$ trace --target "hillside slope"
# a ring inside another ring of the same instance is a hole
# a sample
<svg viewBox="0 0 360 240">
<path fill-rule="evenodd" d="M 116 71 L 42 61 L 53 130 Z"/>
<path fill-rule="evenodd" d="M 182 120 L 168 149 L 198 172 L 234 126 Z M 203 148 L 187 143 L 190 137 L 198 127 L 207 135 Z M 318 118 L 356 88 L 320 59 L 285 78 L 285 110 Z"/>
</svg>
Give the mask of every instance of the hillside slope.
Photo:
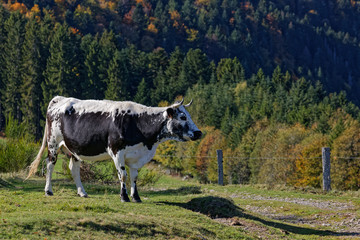
<svg viewBox="0 0 360 240">
<path fill-rule="evenodd" d="M 66 238 L 97 239 L 101 238 L 110 239 L 127 239 L 131 238 L 152 239 L 318 239 L 331 237 L 337 239 L 360 236 L 360 218 L 359 214 L 360 204 L 357 193 L 335 193 L 327 194 L 302 192 L 293 190 L 267 190 L 259 186 L 231 186 L 201 185 L 192 181 L 185 181 L 175 178 L 164 176 L 155 185 L 142 188 L 140 192 L 144 202 L 140 204 L 128 203 L 121 203 L 119 196 L 119 186 L 89 184 L 85 186 L 91 198 L 80 198 L 76 196 L 74 184 L 63 180 L 57 180 L 54 184 L 54 197 L 45 197 L 43 193 L 44 179 L 34 179 L 23 183 L 21 179 L 8 179 L 0 185 L 0 198 L 1 214 L 0 235 L 1 239 L 17 239 L 21 238 L 44 239 L 62 239 Z"/>
</svg>

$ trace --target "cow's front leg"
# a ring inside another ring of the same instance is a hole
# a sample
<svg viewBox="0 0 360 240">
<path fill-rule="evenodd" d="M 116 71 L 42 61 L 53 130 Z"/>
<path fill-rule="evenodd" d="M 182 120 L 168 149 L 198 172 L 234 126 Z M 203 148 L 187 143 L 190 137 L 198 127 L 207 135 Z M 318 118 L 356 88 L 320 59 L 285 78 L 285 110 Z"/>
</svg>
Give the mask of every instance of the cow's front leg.
<svg viewBox="0 0 360 240">
<path fill-rule="evenodd" d="M 69 163 L 69 167 L 71 171 L 72 176 L 75 182 L 77 189 L 77 194 L 81 197 L 88 197 L 87 193 L 85 191 L 81 181 L 80 174 L 80 169 L 81 161 L 78 161 L 80 160 L 74 158 L 74 156 L 71 156 Z"/>
<path fill-rule="evenodd" d="M 111 156 L 113 157 L 114 161 L 117 171 L 121 186 L 121 193 L 120 191 L 121 201 L 124 202 L 130 202 L 130 200 L 127 193 L 126 186 L 126 179 L 127 175 L 125 167 L 125 162 L 124 155 L 119 152 L 115 155 L 112 152 Z"/>
<path fill-rule="evenodd" d="M 141 200 L 138 194 L 137 187 L 136 183 L 138 174 L 138 169 L 134 168 L 130 168 L 130 173 L 131 189 L 131 197 L 133 202 L 141 202 Z"/>
</svg>

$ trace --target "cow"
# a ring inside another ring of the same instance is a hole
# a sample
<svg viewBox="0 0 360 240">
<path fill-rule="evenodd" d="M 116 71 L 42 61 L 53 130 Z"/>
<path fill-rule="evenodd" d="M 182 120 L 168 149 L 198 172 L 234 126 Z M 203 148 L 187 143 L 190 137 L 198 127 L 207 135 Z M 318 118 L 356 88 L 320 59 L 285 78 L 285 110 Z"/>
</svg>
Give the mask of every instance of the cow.
<svg viewBox="0 0 360 240">
<path fill-rule="evenodd" d="M 131 186 L 131 197 L 133 202 L 141 202 L 136 185 L 138 170 L 151 160 L 155 154 L 158 144 L 167 140 L 188 141 L 201 139 L 202 133 L 194 123 L 186 109 L 192 102 L 183 106 L 184 99 L 168 107 L 148 107 L 131 101 L 85 100 L 56 96 L 51 100 L 47 109 L 45 129 L 41 147 L 35 159 L 31 164 L 27 179 L 36 172 L 46 146 L 49 152 L 46 161 L 47 171 L 46 175 L 45 196 L 53 196 L 51 181 L 53 171 L 60 148 L 70 156 L 69 167 L 77 188 L 77 194 L 81 197 L 88 197 L 81 182 L 80 175 L 80 161 L 94 160 L 96 161 L 110 159 L 114 160 L 121 186 L 120 196 L 122 202 L 130 202 L 127 192 L 125 182 L 127 175 L 125 164 L 129 167 Z"/>
</svg>

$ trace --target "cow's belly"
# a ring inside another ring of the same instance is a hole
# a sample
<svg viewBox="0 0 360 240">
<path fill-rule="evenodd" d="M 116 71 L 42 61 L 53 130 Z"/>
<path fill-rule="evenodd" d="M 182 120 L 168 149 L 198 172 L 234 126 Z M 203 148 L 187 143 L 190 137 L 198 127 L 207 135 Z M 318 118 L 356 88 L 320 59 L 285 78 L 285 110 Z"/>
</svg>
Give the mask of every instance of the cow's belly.
<svg viewBox="0 0 360 240">
<path fill-rule="evenodd" d="M 96 161 L 107 160 L 111 159 L 110 155 L 105 151 L 106 152 L 101 152 L 97 154 L 93 155 L 85 155 L 79 154 L 73 151 L 71 151 L 65 143 L 64 141 L 61 141 L 60 146 L 61 147 L 67 151 L 64 152 L 69 153 L 70 153 L 76 157 L 77 159 L 85 161 Z"/>
<path fill-rule="evenodd" d="M 131 168 L 140 168 L 150 161 L 154 156 L 156 152 L 157 144 L 154 145 L 150 150 L 142 143 L 132 146 L 128 146 L 124 149 L 120 151 L 123 151 L 126 165 L 130 167 Z"/>
<path fill-rule="evenodd" d="M 106 152 L 98 155 L 92 156 L 79 155 L 78 158 L 82 159 L 80 160 L 89 161 L 96 161 L 109 160 L 111 159 L 110 155 Z"/>
</svg>

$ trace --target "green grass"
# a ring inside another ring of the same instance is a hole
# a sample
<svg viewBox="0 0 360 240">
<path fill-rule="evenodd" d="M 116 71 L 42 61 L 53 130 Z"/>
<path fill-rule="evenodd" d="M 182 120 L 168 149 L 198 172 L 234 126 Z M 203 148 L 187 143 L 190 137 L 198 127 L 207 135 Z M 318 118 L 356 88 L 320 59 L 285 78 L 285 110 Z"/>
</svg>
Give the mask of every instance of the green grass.
<svg viewBox="0 0 360 240">
<path fill-rule="evenodd" d="M 53 182 L 54 197 L 45 197 L 43 192 L 45 181 L 41 178 L 34 178 L 25 182 L 20 178 L 8 178 L 0 183 L 0 239 L 177 239 L 256 239 L 260 238 L 273 239 L 324 239 L 341 238 L 354 235 L 337 232 L 326 226 L 311 226 L 307 224 L 294 224 L 286 221 L 274 219 L 246 209 L 268 207 L 277 213 L 286 216 L 297 216 L 305 218 L 310 218 L 316 215 L 332 215 L 339 211 L 329 209 L 325 210 L 286 202 L 243 199 L 240 195 L 249 194 L 266 197 L 289 198 L 301 198 L 328 201 L 328 200 L 354 204 L 355 208 L 347 211 L 355 212 L 359 215 L 359 202 L 353 201 L 356 197 L 349 193 L 327 194 L 317 194 L 287 189 L 275 190 L 265 189 L 261 186 L 231 186 L 201 185 L 194 181 L 184 181 L 180 179 L 167 176 L 162 176 L 156 184 L 141 188 L 139 192 L 144 203 L 121 203 L 119 195 L 119 185 L 114 186 L 95 184 L 83 184 L 90 197 L 86 198 L 81 198 L 76 195 L 75 185 L 72 181 L 62 180 L 59 174 Z M 233 226 L 225 224 L 227 220 L 240 223 Z M 332 219 L 334 221 L 342 221 L 341 217 Z"/>
</svg>

